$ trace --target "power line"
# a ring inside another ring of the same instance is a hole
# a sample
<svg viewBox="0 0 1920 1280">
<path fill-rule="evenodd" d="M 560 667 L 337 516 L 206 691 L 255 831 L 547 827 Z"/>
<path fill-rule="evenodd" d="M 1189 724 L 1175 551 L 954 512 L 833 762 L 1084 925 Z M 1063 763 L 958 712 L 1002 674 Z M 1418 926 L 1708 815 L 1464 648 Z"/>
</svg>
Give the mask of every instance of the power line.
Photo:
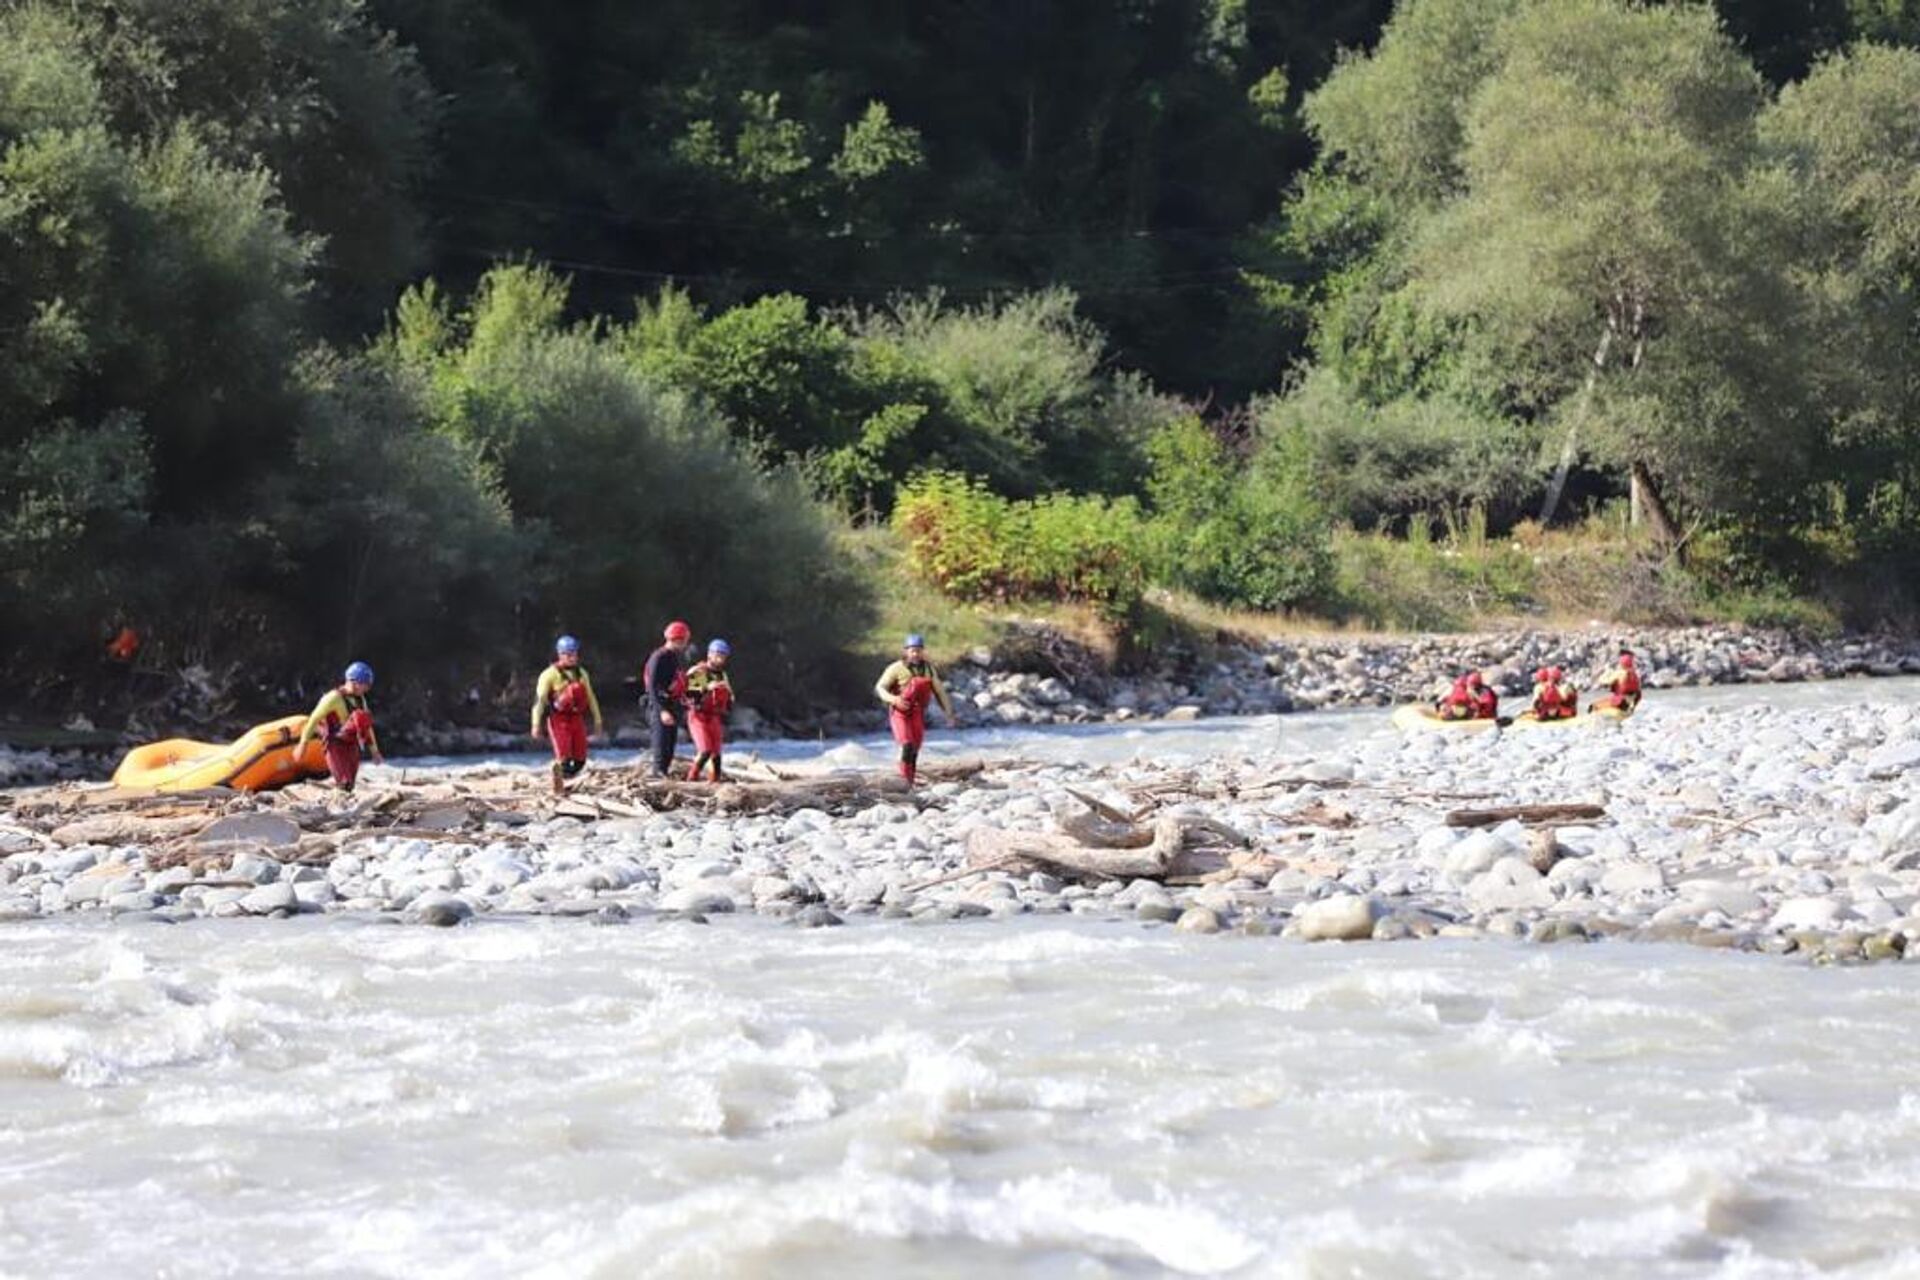
<svg viewBox="0 0 1920 1280">
<path fill-rule="evenodd" d="M 581 274 L 664 283 L 680 282 L 807 293 L 885 297 L 922 293 L 936 289 L 948 295 L 981 298 L 1045 287 L 1046 283 L 1064 284 L 1082 297 L 1145 296 L 1191 292 L 1226 292 L 1229 285 L 1244 278 L 1245 268 L 1231 266 L 1167 274 L 1138 281 L 1121 278 L 1111 282 L 1095 280 L 971 282 L 957 285 L 937 280 L 878 282 L 771 277 L 728 273 L 672 271 L 537 254 L 534 260 L 560 270 Z M 527 249 L 487 249 L 465 246 L 447 246 L 445 251 L 467 258 L 496 263 L 530 256 Z"/>
</svg>

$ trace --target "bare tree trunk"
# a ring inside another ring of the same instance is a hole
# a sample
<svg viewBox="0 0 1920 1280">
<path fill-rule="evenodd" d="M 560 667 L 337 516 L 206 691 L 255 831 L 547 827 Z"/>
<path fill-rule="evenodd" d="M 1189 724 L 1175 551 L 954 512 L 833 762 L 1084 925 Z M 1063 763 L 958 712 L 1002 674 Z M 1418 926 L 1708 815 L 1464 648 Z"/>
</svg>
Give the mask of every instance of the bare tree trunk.
<svg viewBox="0 0 1920 1280">
<path fill-rule="evenodd" d="M 1659 492 L 1651 473 L 1643 462 L 1635 461 L 1630 467 L 1631 504 L 1636 513 L 1643 513 L 1653 530 L 1656 541 L 1662 546 L 1673 547 L 1680 541 L 1680 533 Z"/>
<path fill-rule="evenodd" d="M 1580 401 L 1568 424 L 1565 440 L 1538 517 L 1540 525 L 1550 524 L 1557 510 L 1571 466 L 1576 455 L 1578 429 L 1586 416 L 1598 377 L 1604 370 L 1616 327 L 1615 320 L 1610 316 L 1597 345 L 1583 388 Z"/>
</svg>

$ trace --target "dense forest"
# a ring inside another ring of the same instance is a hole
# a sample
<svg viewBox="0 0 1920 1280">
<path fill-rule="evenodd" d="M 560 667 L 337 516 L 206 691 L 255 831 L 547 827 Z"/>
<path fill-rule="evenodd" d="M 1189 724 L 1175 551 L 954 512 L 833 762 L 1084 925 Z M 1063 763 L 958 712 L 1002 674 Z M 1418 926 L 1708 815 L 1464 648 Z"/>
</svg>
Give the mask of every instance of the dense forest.
<svg viewBox="0 0 1920 1280">
<path fill-rule="evenodd" d="M 151 668 L 200 667 L 273 696 L 363 656 L 418 698 L 493 697 L 564 628 L 624 675 L 669 615 L 730 636 L 762 687 L 802 701 L 875 623 L 899 573 L 959 600 L 1076 601 L 1125 629 L 1155 588 L 1238 609 L 1443 625 L 1467 583 L 1430 548 L 1513 548 L 1515 575 L 1536 575 L 1554 538 L 1591 544 L 1585 593 L 1655 617 L 1679 599 L 1817 600 L 1846 622 L 1911 621 L 1920 530 L 1920 4 L 1912 0 L 1726 0 L 1719 6 L 1615 0 L 579 0 L 6 0 L 0 7 L 0 636 L 13 693 L 52 704 L 99 679 L 105 641 L 131 625 Z"/>
</svg>

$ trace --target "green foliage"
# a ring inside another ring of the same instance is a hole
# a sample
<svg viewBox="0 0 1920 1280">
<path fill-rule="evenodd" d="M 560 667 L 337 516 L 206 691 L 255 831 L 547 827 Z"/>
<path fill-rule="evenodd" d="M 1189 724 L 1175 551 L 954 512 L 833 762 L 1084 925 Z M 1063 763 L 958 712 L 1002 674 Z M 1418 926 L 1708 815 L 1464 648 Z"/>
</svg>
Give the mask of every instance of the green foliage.
<svg viewBox="0 0 1920 1280">
<path fill-rule="evenodd" d="M 927 425 L 924 463 L 982 476 L 999 492 L 1022 497 L 1054 488 L 1115 492 L 1131 486 L 1139 478 L 1145 437 L 1169 414 L 1168 406 L 1139 379 L 1105 370 L 1105 336 L 1078 313 L 1076 297 L 1057 288 L 973 307 L 947 307 L 939 294 L 897 300 L 887 309 L 865 313 L 853 322 L 854 339 L 868 356 L 865 366 L 891 381 L 904 377 L 930 390 L 938 419 Z"/>
<path fill-rule="evenodd" d="M 1312 371 L 1293 392 L 1262 406 L 1261 419 L 1271 455 L 1318 479 L 1317 492 L 1324 505 L 1362 528 L 1387 527 L 1419 513 L 1474 506 L 1493 513 L 1499 524 L 1509 524 L 1537 491 L 1542 471 L 1538 441 L 1518 422 L 1485 414 L 1442 397 L 1400 397 L 1375 405 L 1356 395 L 1336 373 L 1324 368 Z"/>
<path fill-rule="evenodd" d="M 708 319 L 684 292 L 670 289 L 639 305 L 634 322 L 615 332 L 615 342 L 639 369 L 712 405 L 758 455 L 777 461 L 806 462 L 819 490 L 850 512 L 889 510 L 895 487 L 915 468 L 950 468 L 980 475 L 1002 493 L 1025 496 L 1056 488 L 1118 491 L 1138 479 L 1140 441 L 1168 408 L 1140 379 L 1106 369 L 1105 337 L 1078 315 L 1073 295 L 1056 290 L 973 307 L 949 307 L 938 294 L 898 299 L 885 310 L 816 317 L 796 294 L 771 295 Z"/>
<path fill-rule="evenodd" d="M 293 228 L 312 238 L 320 271 L 313 282 L 330 326 L 354 337 L 390 303 L 392 289 L 419 265 L 425 246 L 415 191 L 426 168 L 437 103 L 412 53 L 373 23 L 364 0 L 67 0 L 78 42 L 99 68 L 100 95 L 109 122 L 123 137 L 155 134 L 157 121 L 190 121 L 200 142 L 227 167 L 268 171 Z"/>
<path fill-rule="evenodd" d="M 509 267 L 491 272 L 457 318 L 416 299 L 385 344 L 386 359 L 430 387 L 434 426 L 483 458 L 498 479 L 526 548 L 516 642 L 522 653 L 536 652 L 560 629 L 579 634 L 610 662 L 638 661 L 666 616 L 684 614 L 733 642 L 744 667 L 755 670 L 761 706 L 807 696 L 804 673 L 866 627 L 869 597 L 834 551 L 827 519 L 790 471 L 760 472 L 734 448 L 723 424 L 698 402 L 653 382 L 597 326 L 564 326 L 565 281 L 539 268 Z M 437 345 L 420 337 L 450 328 L 456 340 Z"/>
<path fill-rule="evenodd" d="M 929 472 L 905 485 L 893 513 L 893 527 L 906 540 L 911 570 L 957 600 L 1035 600 L 1090 604 L 1109 621 L 1123 621 L 1135 611 L 1145 589 L 1148 557 L 1144 525 L 1134 501 L 1052 495 L 1032 502 L 1002 499 L 977 480 L 947 472 Z"/>
<path fill-rule="evenodd" d="M 1419 204 L 1435 202 L 1457 191 L 1463 180 L 1461 161 L 1467 107 L 1479 86 L 1499 65 L 1498 45 L 1491 37 L 1523 0 L 1402 0 L 1370 55 L 1347 54 L 1327 80 L 1306 99 L 1305 116 L 1319 142 L 1348 171 L 1391 200 Z"/>
<path fill-rule="evenodd" d="M 428 411 L 425 390 L 414 377 L 363 358 L 350 360 L 322 352 L 304 362 L 298 376 L 307 403 L 289 466 L 264 485 L 258 504 L 282 548 L 274 593 L 286 601 L 286 631 L 323 640 L 336 653 L 378 653 L 388 668 L 449 683 L 485 664 L 512 662 L 513 614 L 528 567 L 525 540 L 516 530 L 505 493 L 473 444 L 446 433 L 422 430 Z"/>
<path fill-rule="evenodd" d="M 1275 464 L 1249 474 L 1200 420 L 1190 417 L 1160 430 L 1148 445 L 1152 467 L 1146 486 L 1154 509 L 1153 536 L 1159 580 L 1219 604 L 1269 611 L 1310 605 L 1324 597 L 1332 581 L 1327 524 L 1319 506 L 1287 470 Z"/>
</svg>

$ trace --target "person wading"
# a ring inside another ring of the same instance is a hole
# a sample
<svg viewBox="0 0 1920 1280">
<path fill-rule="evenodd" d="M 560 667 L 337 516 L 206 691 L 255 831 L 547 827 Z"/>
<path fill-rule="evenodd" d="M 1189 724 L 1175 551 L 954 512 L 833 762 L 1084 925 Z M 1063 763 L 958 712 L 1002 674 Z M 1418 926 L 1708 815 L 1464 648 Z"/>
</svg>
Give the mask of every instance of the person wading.
<svg viewBox="0 0 1920 1280">
<path fill-rule="evenodd" d="M 307 743 L 317 735 L 322 739 L 327 767 L 334 783 L 340 790 L 350 793 L 354 788 L 363 750 L 370 754 L 375 763 L 384 763 L 375 733 L 367 695 L 374 681 L 374 672 L 366 662 L 355 661 L 346 668 L 342 684 L 324 694 L 306 721 L 296 745 L 296 759 L 304 753 Z"/>
<path fill-rule="evenodd" d="M 596 734 L 604 731 L 602 714 L 587 671 L 579 665 L 579 641 L 565 634 L 556 641 L 554 662 L 542 673 L 536 685 L 531 722 L 531 737 L 541 738 L 543 724 L 556 758 L 551 767 L 552 793 L 564 795 L 566 779 L 579 775 L 587 760 L 589 740 L 585 719 L 590 712 Z"/>
<path fill-rule="evenodd" d="M 900 744 L 899 773 L 911 787 L 916 780 L 918 759 L 926 731 L 926 709 L 929 701 L 938 701 L 950 727 L 954 719 L 951 703 L 934 667 L 926 656 L 923 636 L 912 634 L 905 638 L 902 659 L 886 667 L 875 687 L 876 694 L 889 708 L 889 722 L 894 738 Z"/>
<path fill-rule="evenodd" d="M 712 779 L 716 784 L 727 780 L 722 766 L 725 720 L 733 702 L 733 689 L 726 669 L 732 649 L 724 639 L 714 639 L 707 645 L 706 659 L 687 670 L 685 683 L 688 708 L 688 727 L 697 755 L 688 775 L 688 781 L 698 781 L 710 761 L 712 768 Z"/>
<path fill-rule="evenodd" d="M 642 672 L 643 703 L 650 729 L 652 763 L 655 776 L 666 777 L 671 772 L 679 730 L 686 717 L 685 695 L 687 662 L 691 652 L 691 632 L 687 622 L 675 620 L 666 627 L 663 644 L 649 655 Z"/>
</svg>

